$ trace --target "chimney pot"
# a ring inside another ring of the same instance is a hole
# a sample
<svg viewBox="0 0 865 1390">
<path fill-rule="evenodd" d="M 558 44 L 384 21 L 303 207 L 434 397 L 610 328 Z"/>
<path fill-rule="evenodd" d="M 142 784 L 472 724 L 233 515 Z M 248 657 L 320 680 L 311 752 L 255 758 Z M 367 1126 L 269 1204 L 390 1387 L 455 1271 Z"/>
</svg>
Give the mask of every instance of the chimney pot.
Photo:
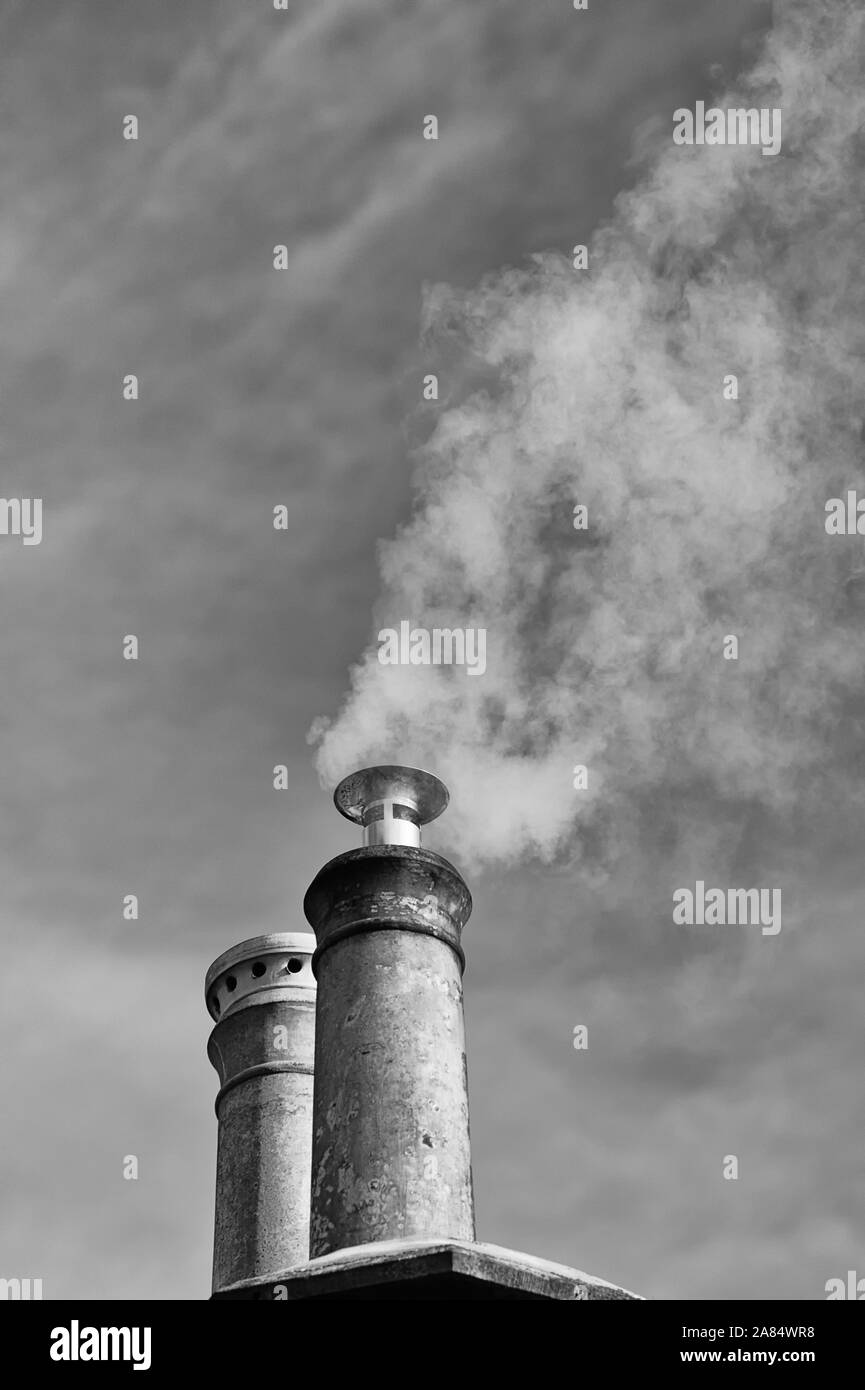
<svg viewBox="0 0 865 1390">
<path fill-rule="evenodd" d="M 305 895 L 304 910 L 319 942 L 312 962 L 318 981 L 314 1099 L 310 1254 L 313 1259 L 348 1247 L 392 1239 L 474 1238 L 463 1011 L 461 931 L 471 911 L 471 895 L 456 869 L 443 858 L 420 847 L 420 827 L 441 813 L 449 800 L 445 786 L 429 773 L 396 765 L 363 769 L 340 783 L 333 798 L 342 815 L 364 826 L 365 846 L 335 858 L 321 870 Z"/>
<path fill-rule="evenodd" d="M 205 985 L 206 1007 L 216 1022 L 208 1043 L 208 1055 L 220 1078 L 216 1109 L 219 1124 L 213 1274 L 214 1293 L 241 1282 L 295 1266 L 307 1261 L 309 1249 L 309 1206 L 316 981 L 310 964 L 316 940 L 309 933 L 287 932 L 250 938 L 229 949 L 208 968 Z"/>
</svg>

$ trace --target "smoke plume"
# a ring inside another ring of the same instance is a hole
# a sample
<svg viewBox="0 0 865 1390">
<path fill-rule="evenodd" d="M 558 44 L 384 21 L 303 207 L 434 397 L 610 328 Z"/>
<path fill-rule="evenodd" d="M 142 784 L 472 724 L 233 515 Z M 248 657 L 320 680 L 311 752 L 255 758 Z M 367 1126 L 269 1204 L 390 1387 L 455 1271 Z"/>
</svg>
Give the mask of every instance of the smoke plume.
<svg viewBox="0 0 865 1390">
<path fill-rule="evenodd" d="M 352 671 L 350 692 L 338 717 L 315 727 L 320 775 L 328 783 L 363 763 L 406 761 L 436 770 L 452 789 L 452 804 L 443 826 L 463 861 L 478 863 L 574 853 L 595 872 L 609 869 L 633 839 L 664 823 L 700 836 L 700 815 L 716 824 L 738 823 L 743 807 L 776 820 L 819 815 L 829 799 L 861 803 L 865 670 L 861 592 L 862 538 L 826 535 L 824 503 L 862 484 L 865 283 L 862 274 L 865 12 L 859 0 L 785 0 L 754 68 L 725 93 L 705 91 L 707 105 L 782 109 L 783 145 L 776 158 L 753 146 L 674 146 L 672 107 L 641 140 L 642 175 L 590 242 L 587 270 L 556 251 L 532 257 L 527 267 L 496 272 L 469 293 L 439 285 L 425 290 L 423 370 L 439 374 L 442 396 L 415 456 L 416 507 L 409 523 L 381 548 L 382 590 L 368 652 Z M 486 628 L 488 668 L 476 679 L 457 666 L 381 666 L 375 634 L 406 619 L 418 628 Z M 739 660 L 722 657 L 726 636 L 738 637 Z M 573 528 L 574 505 L 588 508 L 588 529 Z M 738 376 L 739 400 L 724 399 L 724 379 Z M 588 789 L 574 790 L 573 768 L 588 768 Z"/>
</svg>

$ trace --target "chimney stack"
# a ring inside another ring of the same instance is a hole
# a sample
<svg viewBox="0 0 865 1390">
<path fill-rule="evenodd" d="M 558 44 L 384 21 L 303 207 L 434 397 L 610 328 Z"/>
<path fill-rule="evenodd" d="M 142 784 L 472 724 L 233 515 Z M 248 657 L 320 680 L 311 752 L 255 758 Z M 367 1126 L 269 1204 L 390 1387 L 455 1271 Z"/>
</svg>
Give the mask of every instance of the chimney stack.
<svg viewBox="0 0 865 1390">
<path fill-rule="evenodd" d="M 242 1281 L 261 1277 L 302 1264 L 308 1259 L 313 1070 L 316 985 L 310 964 L 316 940 L 308 933 L 287 932 L 256 937 L 238 944 L 219 957 L 207 971 L 205 993 L 207 1008 L 216 1022 L 208 1043 L 208 1057 L 217 1071 L 221 1085 L 216 1101 L 218 1141 L 213 1277 L 214 1294 Z"/>
<path fill-rule="evenodd" d="M 319 872 L 305 896 L 304 910 L 318 940 L 312 964 L 318 982 L 313 1117 L 310 1259 L 379 1241 L 441 1239 L 473 1242 L 475 1234 L 470 1156 L 462 987 L 464 958 L 459 938 L 471 911 L 471 896 L 459 873 L 447 860 L 420 847 L 420 828 L 445 810 L 449 793 L 436 776 L 410 767 L 380 766 L 358 772 L 341 781 L 333 796 L 338 811 L 364 828 L 364 846 L 336 857 Z"/>
<path fill-rule="evenodd" d="M 472 907 L 469 891 L 453 864 L 420 846 L 421 827 L 443 812 L 449 796 L 441 781 L 425 771 L 399 766 L 378 766 L 344 778 L 333 795 L 339 812 L 363 828 L 364 845 L 326 863 L 307 891 L 303 907 L 316 935 L 283 934 L 244 941 L 216 961 L 207 974 L 207 1005 L 216 1022 L 207 1050 L 222 1082 L 217 1102 L 219 1145 L 213 1285 L 214 1299 L 283 1301 L 427 1299 L 632 1300 L 637 1295 L 581 1271 L 475 1239 L 463 1014 L 461 933 Z"/>
</svg>

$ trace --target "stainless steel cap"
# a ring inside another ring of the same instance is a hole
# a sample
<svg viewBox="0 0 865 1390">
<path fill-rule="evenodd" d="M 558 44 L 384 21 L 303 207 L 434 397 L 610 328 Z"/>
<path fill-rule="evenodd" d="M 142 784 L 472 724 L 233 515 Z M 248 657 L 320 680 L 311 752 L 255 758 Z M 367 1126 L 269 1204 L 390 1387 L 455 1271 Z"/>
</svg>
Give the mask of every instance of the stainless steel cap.
<svg viewBox="0 0 865 1390">
<path fill-rule="evenodd" d="M 446 809 L 449 799 L 447 788 L 438 778 L 424 770 L 396 765 L 378 765 L 354 772 L 340 782 L 334 791 L 334 802 L 341 815 L 364 827 L 364 846 L 387 844 L 419 847 L 421 842 L 420 827 L 438 817 Z"/>
</svg>

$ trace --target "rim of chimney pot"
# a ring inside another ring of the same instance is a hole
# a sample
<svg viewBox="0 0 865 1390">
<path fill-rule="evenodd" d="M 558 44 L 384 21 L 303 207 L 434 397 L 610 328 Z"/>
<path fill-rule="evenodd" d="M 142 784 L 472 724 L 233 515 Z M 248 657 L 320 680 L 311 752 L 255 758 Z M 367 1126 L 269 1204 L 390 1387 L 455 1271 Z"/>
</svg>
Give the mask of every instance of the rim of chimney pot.
<svg viewBox="0 0 865 1390">
<path fill-rule="evenodd" d="M 216 1022 L 242 999 L 261 991 L 289 987 L 316 991 L 316 982 L 311 967 L 312 956 L 316 949 L 316 939 L 313 933 L 294 931 L 266 934 L 246 939 L 225 951 L 210 965 L 205 978 L 205 1003 L 211 1016 Z"/>
</svg>

